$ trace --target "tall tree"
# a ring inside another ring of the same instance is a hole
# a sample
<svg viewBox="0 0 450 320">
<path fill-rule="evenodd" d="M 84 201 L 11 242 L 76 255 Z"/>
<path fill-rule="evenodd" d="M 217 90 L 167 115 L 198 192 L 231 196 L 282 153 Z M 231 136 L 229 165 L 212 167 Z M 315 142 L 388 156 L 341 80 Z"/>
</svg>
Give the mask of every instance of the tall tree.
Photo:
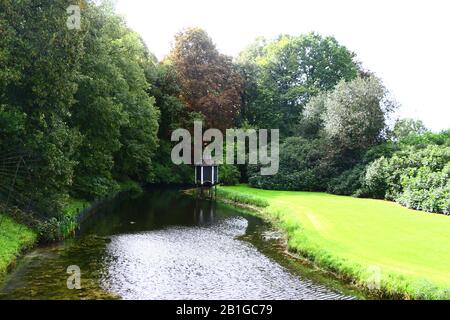
<svg viewBox="0 0 450 320">
<path fill-rule="evenodd" d="M 150 60 L 149 54 L 138 35 L 128 29 L 122 19 L 115 15 L 109 2 L 98 6 L 93 4 L 89 5 L 83 14 L 88 29 L 84 44 L 86 52 L 83 61 L 78 84 L 79 88 L 76 95 L 77 102 L 74 106 L 71 124 L 83 134 L 83 142 L 78 153 L 74 189 L 76 193 L 88 198 L 92 198 L 109 194 L 117 185 L 115 174 L 120 178 L 131 177 L 138 180 L 147 181 L 151 180 L 151 159 L 157 146 L 158 112 L 154 105 L 154 100 L 147 92 L 150 85 L 145 78 L 145 69 Z"/>
<path fill-rule="evenodd" d="M 171 140 L 171 135 L 173 131 L 179 128 L 192 128 L 194 120 L 203 119 L 202 115 L 188 109 L 180 98 L 181 90 L 178 80 L 177 74 L 174 66 L 168 63 L 157 63 L 155 58 L 154 63 L 146 69 L 147 78 L 151 85 L 149 92 L 150 95 L 155 97 L 156 103 L 161 113 L 158 136 L 159 142 L 159 146 L 154 159 L 155 182 L 160 183 L 171 183 L 180 184 L 192 182 L 192 167 L 188 165 L 176 165 L 169 161 L 174 144 Z"/>
<path fill-rule="evenodd" d="M 76 131 L 69 128 L 67 124 L 74 101 L 73 96 L 77 88 L 76 80 L 83 51 L 82 43 L 85 31 L 68 30 L 66 23 L 68 15 L 65 10 L 73 1 L 63 0 L 22 0 L 18 1 L 2 0 L 0 4 L 0 60 L 2 66 L 0 72 L 0 119 L 6 120 L 10 124 L 0 131 L 7 132 L 7 136 L 0 141 L 0 149 L 4 151 L 11 148 L 20 149 L 35 160 L 30 170 L 31 178 L 26 184 L 22 182 L 26 196 L 33 203 L 34 207 L 46 212 L 52 212 L 60 210 L 72 182 L 74 165 L 73 154 L 79 142 L 79 136 Z"/>
<path fill-rule="evenodd" d="M 374 145 L 383 141 L 386 136 L 386 119 L 396 106 L 394 102 L 390 99 L 387 90 L 382 84 L 380 80 L 374 77 L 368 78 L 358 78 L 350 82 L 341 81 L 336 87 L 334 91 L 330 93 L 325 101 L 325 112 L 323 115 L 325 132 L 335 145 L 341 148 L 351 150 L 366 150 Z"/>
<path fill-rule="evenodd" d="M 135 33 L 128 30 L 124 29 L 124 34 L 119 40 L 115 42 L 114 51 L 112 56 L 113 60 L 119 68 L 127 85 L 127 94 L 121 97 L 128 120 L 121 128 L 121 136 L 120 141 L 122 146 L 116 154 L 115 163 L 115 171 L 122 176 L 127 176 L 140 181 L 148 182 L 152 181 L 152 159 L 158 146 L 158 122 L 160 118 L 160 113 L 155 104 L 155 98 L 147 93 L 151 85 L 147 80 L 145 71 L 155 62 L 151 60 L 151 56 L 140 37 Z"/>
<path fill-rule="evenodd" d="M 325 37 L 312 33 L 299 36 L 281 36 L 273 41 L 259 39 L 240 54 L 238 61 L 245 73 L 252 76 L 257 89 L 246 91 L 247 96 L 244 95 L 245 107 L 244 105 L 245 116 L 250 123 L 265 128 L 279 128 L 284 135 L 291 135 L 295 132 L 302 110 L 311 97 L 322 91 L 331 90 L 341 79 L 346 80 L 354 79 L 358 74 L 360 68 L 354 60 L 354 54 L 340 44 L 332 37 Z"/>
<path fill-rule="evenodd" d="M 427 128 L 421 120 L 408 118 L 404 118 L 402 119 L 398 119 L 395 124 L 393 132 L 393 138 L 398 141 L 409 137 L 413 135 L 420 135 L 426 132 Z"/>
<path fill-rule="evenodd" d="M 120 137 L 120 127 L 126 123 L 127 119 L 122 102 L 117 98 L 126 95 L 127 84 L 123 77 L 119 68 L 112 62 L 111 57 L 113 49 L 112 45 L 119 37 L 118 32 L 121 22 L 111 14 L 108 6 L 101 6 L 89 5 L 83 13 L 84 20 L 87 32 L 84 44 L 86 53 L 83 58 L 76 96 L 76 103 L 73 108 L 73 114 L 71 120 L 71 125 L 79 130 L 83 136 L 83 142 L 76 156 L 77 163 L 73 191 L 78 195 L 89 199 L 108 194 L 116 185 L 112 175 L 112 169 L 114 165 L 114 154 L 121 148 Z"/>
<path fill-rule="evenodd" d="M 203 30 L 196 28 L 191 28 L 177 34 L 175 38 L 175 44 L 168 58 L 175 68 L 180 86 L 181 90 L 181 98 L 189 110 L 203 114 L 205 118 L 206 126 L 211 127 L 218 128 L 223 130 L 234 126 L 234 122 L 240 111 L 241 101 L 242 80 L 230 58 L 219 53 L 209 36 Z"/>
</svg>

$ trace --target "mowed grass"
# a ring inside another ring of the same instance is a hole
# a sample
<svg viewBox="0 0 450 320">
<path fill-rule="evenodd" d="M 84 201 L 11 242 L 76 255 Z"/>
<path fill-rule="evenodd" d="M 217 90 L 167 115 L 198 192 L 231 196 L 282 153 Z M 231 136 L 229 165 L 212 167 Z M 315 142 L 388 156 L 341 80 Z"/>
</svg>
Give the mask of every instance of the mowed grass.
<svg viewBox="0 0 450 320">
<path fill-rule="evenodd" d="M 396 297 L 422 299 L 450 299 L 450 217 L 407 209 L 391 202 L 332 195 L 323 193 L 276 191 L 254 189 L 244 185 L 229 187 L 220 187 L 228 192 L 248 195 L 252 197 L 259 197 L 269 202 L 269 206 L 263 209 L 263 213 L 275 219 L 288 234 L 290 249 L 297 251 L 320 265 L 352 279 L 359 285 L 376 290 L 378 282 L 381 286 L 376 293 Z"/>
<path fill-rule="evenodd" d="M 0 214 L 0 219 L 1 223 L 0 228 L 0 280 L 5 274 L 8 267 L 23 250 L 32 246 L 36 242 L 37 236 L 34 232 L 25 226 L 19 224 L 10 218 Z"/>
</svg>

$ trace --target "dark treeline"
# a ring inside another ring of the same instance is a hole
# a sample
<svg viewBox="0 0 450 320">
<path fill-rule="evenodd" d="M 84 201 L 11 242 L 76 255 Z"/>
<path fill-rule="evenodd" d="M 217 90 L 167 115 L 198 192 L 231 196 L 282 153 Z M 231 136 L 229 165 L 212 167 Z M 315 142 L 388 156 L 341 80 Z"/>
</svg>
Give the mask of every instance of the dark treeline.
<svg viewBox="0 0 450 320">
<path fill-rule="evenodd" d="M 449 131 L 439 134 L 428 133 L 418 121 L 399 121 L 394 131 L 388 129 L 389 114 L 396 108 L 382 82 L 359 65 L 354 54 L 331 37 L 309 34 L 297 36 L 281 36 L 274 40 L 258 39 L 233 60 L 217 51 L 213 42 L 203 30 L 194 28 L 185 30 L 176 36 L 171 52 L 162 62 L 158 61 L 135 32 L 130 30 L 108 2 L 83 1 L 81 8 L 81 30 L 68 30 L 66 9 L 73 1 L 61 0 L 1 0 L 0 5 L 0 150 L 4 155 L 13 152 L 28 155 L 27 173 L 15 181 L 16 202 L 27 198 L 37 211 L 52 215 L 62 210 L 70 197 L 90 200 L 110 194 L 119 188 L 120 184 L 130 180 L 145 183 L 184 183 L 192 181 L 192 167 L 172 165 L 169 156 L 173 145 L 169 137 L 175 128 L 191 128 L 194 119 L 202 119 L 207 126 L 222 129 L 237 127 L 252 128 L 279 128 L 282 140 L 279 175 L 271 177 L 259 176 L 255 167 L 224 165 L 221 174 L 222 182 L 231 184 L 244 180 L 257 187 L 273 189 L 328 191 L 333 193 L 393 199 L 414 208 L 438 212 L 449 212 L 450 187 L 448 183 L 449 161 Z M 416 161 L 406 167 L 398 164 L 413 153 Z M 2 185 L 10 185 L 12 176 L 2 176 Z M 430 160 L 437 165 L 428 166 Z"/>
</svg>

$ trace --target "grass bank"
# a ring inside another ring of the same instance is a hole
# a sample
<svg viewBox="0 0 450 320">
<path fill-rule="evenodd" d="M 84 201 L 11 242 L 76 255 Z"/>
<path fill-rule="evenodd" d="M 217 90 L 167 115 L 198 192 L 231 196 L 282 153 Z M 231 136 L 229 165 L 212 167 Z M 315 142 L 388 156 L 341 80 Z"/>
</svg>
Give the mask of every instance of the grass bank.
<svg viewBox="0 0 450 320">
<path fill-rule="evenodd" d="M 274 191 L 254 189 L 244 185 L 229 187 L 221 187 L 218 196 L 258 207 L 261 214 L 277 223 L 287 233 L 289 249 L 307 258 L 319 266 L 332 271 L 379 296 L 412 299 L 450 299 L 450 217 L 411 210 L 394 203 L 378 200 L 353 198 L 322 193 L 304 192 Z"/>
<path fill-rule="evenodd" d="M 35 244 L 37 237 L 37 233 L 25 226 L 19 224 L 9 217 L 3 214 L 0 214 L 0 264 L 0 280 L 4 277 L 10 266 L 14 265 L 16 259 L 23 251 L 31 247 Z"/>
</svg>

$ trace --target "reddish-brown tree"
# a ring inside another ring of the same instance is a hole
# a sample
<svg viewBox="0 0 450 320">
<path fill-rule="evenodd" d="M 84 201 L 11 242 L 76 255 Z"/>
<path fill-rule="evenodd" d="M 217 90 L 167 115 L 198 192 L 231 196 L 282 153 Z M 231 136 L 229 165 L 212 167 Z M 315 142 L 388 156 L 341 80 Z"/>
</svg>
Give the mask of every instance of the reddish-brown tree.
<svg viewBox="0 0 450 320">
<path fill-rule="evenodd" d="M 205 118 L 205 128 L 217 128 L 223 130 L 233 127 L 235 118 L 239 114 L 241 106 L 241 97 L 243 81 L 232 62 L 231 58 L 219 53 L 211 39 L 206 32 L 198 28 L 190 28 L 178 33 L 175 38 L 175 42 L 172 50 L 168 58 L 175 68 L 181 89 L 181 99 L 190 110 L 203 114 Z"/>
</svg>

